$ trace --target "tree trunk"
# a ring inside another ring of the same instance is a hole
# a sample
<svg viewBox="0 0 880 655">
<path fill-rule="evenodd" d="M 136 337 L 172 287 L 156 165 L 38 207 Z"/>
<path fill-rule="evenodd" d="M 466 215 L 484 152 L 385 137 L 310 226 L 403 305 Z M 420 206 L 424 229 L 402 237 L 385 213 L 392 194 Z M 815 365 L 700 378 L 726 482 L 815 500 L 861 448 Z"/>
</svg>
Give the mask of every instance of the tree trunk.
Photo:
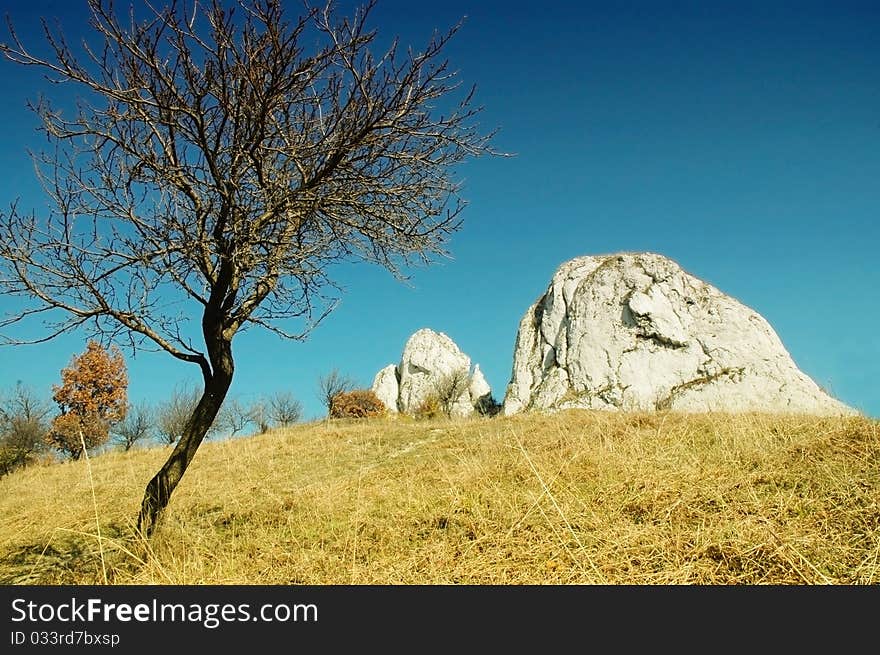
<svg viewBox="0 0 880 655">
<path fill-rule="evenodd" d="M 150 537 L 170 500 L 171 495 L 181 479 L 217 415 L 231 385 L 234 369 L 230 343 L 226 341 L 210 351 L 213 368 L 210 376 L 205 376 L 205 385 L 203 394 L 174 449 L 166 462 L 146 487 L 138 520 L 138 529 L 145 537 Z"/>
</svg>

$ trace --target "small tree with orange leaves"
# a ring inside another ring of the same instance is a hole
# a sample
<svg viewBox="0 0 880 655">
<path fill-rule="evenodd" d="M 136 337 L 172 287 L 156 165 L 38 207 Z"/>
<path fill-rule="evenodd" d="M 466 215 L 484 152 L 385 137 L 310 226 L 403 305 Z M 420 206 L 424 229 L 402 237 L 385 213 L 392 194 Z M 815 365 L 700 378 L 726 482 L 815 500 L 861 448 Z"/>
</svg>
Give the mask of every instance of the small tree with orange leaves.
<svg viewBox="0 0 880 655">
<path fill-rule="evenodd" d="M 74 357 L 69 367 L 62 370 L 62 385 L 53 385 L 53 399 L 59 406 L 61 413 L 54 420 L 46 439 L 51 446 L 77 459 L 83 454 L 83 443 L 88 449 L 102 444 L 108 440 L 110 426 L 125 418 L 127 407 L 127 376 L 124 358 L 114 345 L 109 352 L 96 341 L 89 341 L 85 352 Z"/>
</svg>

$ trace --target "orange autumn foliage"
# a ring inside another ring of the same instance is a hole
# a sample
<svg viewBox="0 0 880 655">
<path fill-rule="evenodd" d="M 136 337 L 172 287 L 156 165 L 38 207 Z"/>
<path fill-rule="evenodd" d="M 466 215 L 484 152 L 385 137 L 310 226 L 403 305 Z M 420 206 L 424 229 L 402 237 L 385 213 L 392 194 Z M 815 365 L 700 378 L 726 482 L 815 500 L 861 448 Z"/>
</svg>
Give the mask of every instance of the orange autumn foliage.
<svg viewBox="0 0 880 655">
<path fill-rule="evenodd" d="M 59 406 L 61 413 L 53 422 L 52 427 L 46 439 L 50 445 L 76 458 L 82 454 L 82 441 L 88 449 L 102 444 L 109 438 L 109 426 L 125 418 L 127 407 L 127 374 L 124 359 L 119 349 L 112 345 L 110 353 L 95 341 L 89 341 L 85 352 L 73 358 L 71 365 L 61 371 L 62 385 L 53 385 L 53 399 Z"/>
</svg>

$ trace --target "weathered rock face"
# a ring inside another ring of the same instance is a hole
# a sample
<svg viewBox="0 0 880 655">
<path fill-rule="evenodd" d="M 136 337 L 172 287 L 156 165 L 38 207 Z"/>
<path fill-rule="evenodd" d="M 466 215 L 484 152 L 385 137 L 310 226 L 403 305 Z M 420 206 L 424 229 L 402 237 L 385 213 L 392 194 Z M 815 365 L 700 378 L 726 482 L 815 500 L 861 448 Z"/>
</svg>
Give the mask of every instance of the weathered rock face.
<svg viewBox="0 0 880 655">
<path fill-rule="evenodd" d="M 371 389 L 382 403 L 386 406 L 389 412 L 394 413 L 398 413 L 398 408 L 397 404 L 399 392 L 399 381 L 397 375 L 397 366 L 392 363 L 378 372 L 374 379 Z"/>
<path fill-rule="evenodd" d="M 774 331 L 762 316 L 708 284 L 686 273 L 674 261 L 653 253 L 625 253 L 613 255 L 580 257 L 564 263 L 556 272 L 547 291 L 527 311 L 520 324 L 515 347 L 513 371 L 504 402 L 505 415 L 528 409 L 576 408 L 638 410 L 801 412 L 815 414 L 856 413 L 850 408 L 825 393 L 797 367 Z"/>
<path fill-rule="evenodd" d="M 476 404 L 482 399 L 491 395 L 491 389 L 477 363 L 474 368 L 469 385 L 469 393 L 472 404 Z"/>
<path fill-rule="evenodd" d="M 412 415 L 425 400 L 437 392 L 443 381 L 457 377 L 462 381 L 455 386 L 454 396 L 451 400 L 451 415 L 456 416 L 467 416 L 473 414 L 478 401 L 485 396 L 491 397 L 491 390 L 478 366 L 471 375 L 471 361 L 447 335 L 426 328 L 417 331 L 407 341 L 399 364 L 386 366 L 375 377 L 372 389 L 389 409 Z M 481 395 L 474 400 L 475 392 Z"/>
<path fill-rule="evenodd" d="M 476 412 L 482 415 L 489 416 L 494 416 L 500 411 L 501 406 L 492 395 L 490 386 L 481 371 L 479 365 L 475 365 L 469 386 L 469 391 L 471 403 Z"/>
</svg>

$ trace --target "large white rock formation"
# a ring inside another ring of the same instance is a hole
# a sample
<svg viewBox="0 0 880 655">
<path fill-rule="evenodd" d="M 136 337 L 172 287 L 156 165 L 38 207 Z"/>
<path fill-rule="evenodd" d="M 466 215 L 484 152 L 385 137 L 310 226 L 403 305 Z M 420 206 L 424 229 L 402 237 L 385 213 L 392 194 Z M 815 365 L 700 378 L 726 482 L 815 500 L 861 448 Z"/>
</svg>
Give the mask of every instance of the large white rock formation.
<svg viewBox="0 0 880 655">
<path fill-rule="evenodd" d="M 592 409 L 708 411 L 759 411 L 822 414 L 849 414 L 855 411 L 823 392 L 813 380 L 799 370 L 768 322 L 754 311 L 709 284 L 688 274 L 670 259 L 653 253 L 622 253 L 613 255 L 580 257 L 564 263 L 554 275 L 547 291 L 530 307 L 521 321 L 515 347 L 512 376 L 505 396 L 503 411 L 509 415 L 527 409 L 588 408 Z"/>
<path fill-rule="evenodd" d="M 392 411 L 413 414 L 425 400 L 437 392 L 443 381 L 458 377 L 461 383 L 455 386 L 455 396 L 452 400 L 451 415 L 456 416 L 468 416 L 474 413 L 476 407 L 491 397 L 491 390 L 478 365 L 471 374 L 471 361 L 447 335 L 425 328 L 417 331 L 406 342 L 399 365 L 390 364 L 378 372 L 371 388 L 385 405 Z"/>
</svg>

